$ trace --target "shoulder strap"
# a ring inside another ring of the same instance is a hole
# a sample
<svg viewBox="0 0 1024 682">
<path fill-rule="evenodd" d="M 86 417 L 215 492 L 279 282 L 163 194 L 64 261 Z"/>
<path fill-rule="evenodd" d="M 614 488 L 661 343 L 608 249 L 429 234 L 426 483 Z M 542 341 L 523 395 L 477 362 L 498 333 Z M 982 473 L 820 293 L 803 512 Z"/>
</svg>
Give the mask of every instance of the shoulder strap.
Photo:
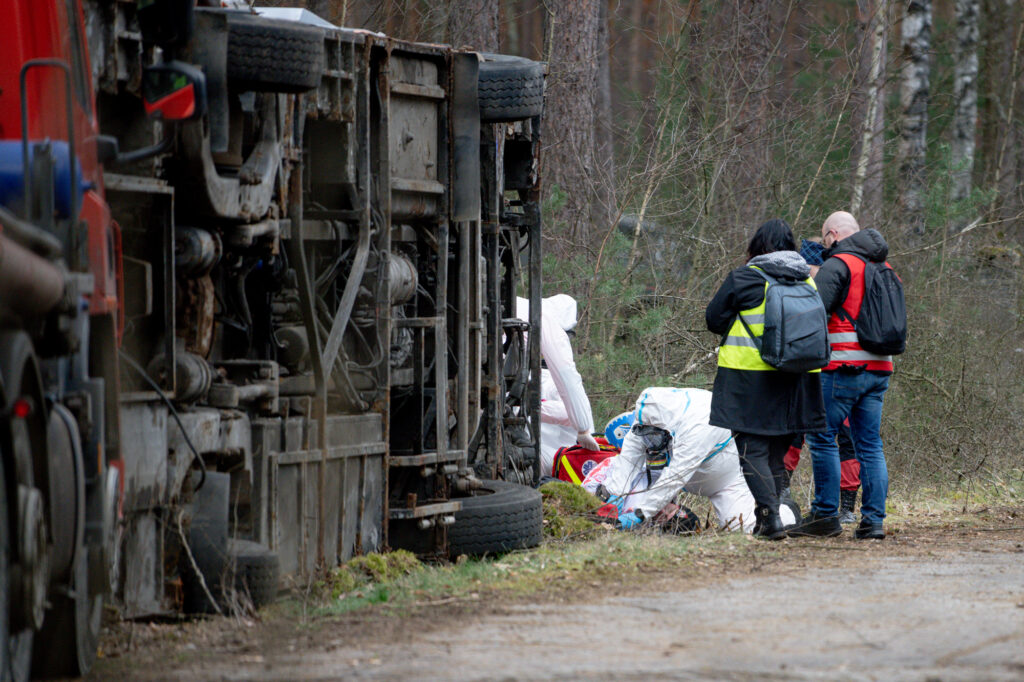
<svg viewBox="0 0 1024 682">
<path fill-rule="evenodd" d="M 755 336 L 752 330 L 740 312 L 737 312 L 736 316 L 744 327 L 759 353 L 762 351 L 762 341 L 760 337 Z M 764 278 L 768 285 L 776 284 L 777 280 L 756 266 L 747 266 L 752 270 Z M 764 295 L 767 299 L 767 286 Z"/>
<path fill-rule="evenodd" d="M 737 317 L 740 321 L 746 330 L 749 336 L 754 343 L 757 350 L 760 353 L 762 349 L 762 341 L 761 337 L 755 336 L 750 327 L 741 314 L 737 312 Z"/>
</svg>

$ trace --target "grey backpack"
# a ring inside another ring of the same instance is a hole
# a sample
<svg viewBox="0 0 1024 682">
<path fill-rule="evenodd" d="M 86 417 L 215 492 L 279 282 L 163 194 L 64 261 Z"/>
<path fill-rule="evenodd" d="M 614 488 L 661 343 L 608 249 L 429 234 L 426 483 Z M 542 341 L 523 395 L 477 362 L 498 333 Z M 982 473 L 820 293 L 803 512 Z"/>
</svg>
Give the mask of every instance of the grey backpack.
<svg viewBox="0 0 1024 682">
<path fill-rule="evenodd" d="M 764 362 L 781 371 L 798 373 L 823 368 L 829 363 L 830 353 L 827 326 L 827 315 L 819 295 L 815 288 L 805 281 L 787 278 L 776 279 L 758 268 L 751 268 L 768 282 L 765 299 L 764 329 L 761 337 L 755 337 L 743 316 L 738 316 L 752 338 Z"/>
</svg>

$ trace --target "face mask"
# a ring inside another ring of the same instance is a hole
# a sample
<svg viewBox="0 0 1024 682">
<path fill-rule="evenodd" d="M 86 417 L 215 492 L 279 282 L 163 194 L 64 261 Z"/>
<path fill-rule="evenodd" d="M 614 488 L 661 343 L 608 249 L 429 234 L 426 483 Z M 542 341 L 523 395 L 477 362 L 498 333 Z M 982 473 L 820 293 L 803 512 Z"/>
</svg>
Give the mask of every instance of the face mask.
<svg viewBox="0 0 1024 682">
<path fill-rule="evenodd" d="M 636 424 L 633 428 L 633 433 L 637 435 L 640 439 L 646 455 L 647 467 L 652 470 L 662 469 L 668 466 L 671 460 L 672 452 L 672 436 L 668 431 L 652 425 Z"/>
</svg>

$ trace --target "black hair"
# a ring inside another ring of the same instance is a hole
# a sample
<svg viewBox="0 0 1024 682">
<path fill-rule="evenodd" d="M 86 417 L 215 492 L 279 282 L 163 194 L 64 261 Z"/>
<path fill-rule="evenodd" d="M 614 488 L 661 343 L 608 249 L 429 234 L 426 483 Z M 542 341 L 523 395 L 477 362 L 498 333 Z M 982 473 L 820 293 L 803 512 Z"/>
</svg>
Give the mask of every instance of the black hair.
<svg viewBox="0 0 1024 682">
<path fill-rule="evenodd" d="M 787 250 L 796 251 L 795 239 L 790 225 L 783 219 L 772 219 L 763 223 L 754 234 L 747 248 L 748 259 L 758 256 L 778 251 Z"/>
</svg>

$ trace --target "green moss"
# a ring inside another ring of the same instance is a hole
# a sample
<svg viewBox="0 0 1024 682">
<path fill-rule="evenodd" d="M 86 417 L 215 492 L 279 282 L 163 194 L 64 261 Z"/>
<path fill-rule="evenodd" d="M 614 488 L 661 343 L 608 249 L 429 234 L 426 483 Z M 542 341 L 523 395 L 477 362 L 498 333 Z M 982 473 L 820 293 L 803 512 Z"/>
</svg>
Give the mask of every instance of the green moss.
<svg viewBox="0 0 1024 682">
<path fill-rule="evenodd" d="M 423 565 L 416 557 L 413 553 L 407 550 L 397 550 L 385 555 L 388 566 L 388 572 L 391 579 L 394 579 L 409 574 L 422 569 Z"/>
<path fill-rule="evenodd" d="M 336 568 L 329 572 L 324 581 L 326 587 L 333 599 L 336 599 L 343 595 L 353 591 L 363 582 L 356 576 L 348 566 L 343 565 Z"/>
<path fill-rule="evenodd" d="M 377 553 L 372 553 L 367 555 L 353 558 L 346 564 L 350 569 L 357 574 L 361 573 L 375 582 L 380 582 L 388 579 L 388 566 L 386 558 L 382 555 Z"/>
<path fill-rule="evenodd" d="M 593 514 L 602 504 L 600 500 L 580 487 L 570 483 L 558 481 L 545 484 L 540 489 L 543 499 L 544 530 L 547 537 L 555 539 L 590 537 L 600 531 L 601 527 L 594 522 Z"/>
<path fill-rule="evenodd" d="M 419 570 L 424 567 L 414 554 L 405 550 L 398 550 L 387 554 L 372 553 L 364 556 L 355 557 L 346 563 L 331 570 L 319 585 L 323 591 L 330 594 L 333 600 L 367 586 L 374 585 L 374 593 L 380 592 L 380 584 L 387 583 Z"/>
</svg>

